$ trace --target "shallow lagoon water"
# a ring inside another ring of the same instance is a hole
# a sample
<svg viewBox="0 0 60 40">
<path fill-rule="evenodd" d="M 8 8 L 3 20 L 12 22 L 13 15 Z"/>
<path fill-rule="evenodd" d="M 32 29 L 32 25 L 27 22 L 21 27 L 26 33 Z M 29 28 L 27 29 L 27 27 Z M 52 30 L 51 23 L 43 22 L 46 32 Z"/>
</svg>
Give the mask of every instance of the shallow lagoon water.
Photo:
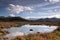
<svg viewBox="0 0 60 40">
<path fill-rule="evenodd" d="M 43 33 L 47 33 L 52 32 L 58 28 L 58 26 L 53 26 L 41 25 L 32 25 L 26 24 L 28 25 L 24 25 L 20 27 L 15 27 L 8 29 L 3 29 L 6 30 L 11 33 L 4 36 L 6 37 L 10 37 L 9 38 L 11 37 L 20 36 L 26 35 L 32 33 L 33 34 L 38 32 Z"/>
</svg>

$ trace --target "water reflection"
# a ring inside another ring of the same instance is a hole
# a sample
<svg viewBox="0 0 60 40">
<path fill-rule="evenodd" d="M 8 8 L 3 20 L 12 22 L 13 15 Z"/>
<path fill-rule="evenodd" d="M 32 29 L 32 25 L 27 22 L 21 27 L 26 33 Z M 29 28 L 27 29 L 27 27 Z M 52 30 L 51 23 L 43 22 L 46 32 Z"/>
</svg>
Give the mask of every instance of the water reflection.
<svg viewBox="0 0 60 40">
<path fill-rule="evenodd" d="M 4 29 L 10 32 L 11 33 L 5 36 L 6 37 L 10 37 L 8 38 L 18 36 L 21 35 L 19 36 L 26 35 L 32 33 L 38 33 L 36 32 L 45 33 L 52 32 L 59 27 L 55 26 L 51 26 L 43 25 L 32 25 L 26 24 L 28 25 L 24 25 L 20 27 L 16 27 L 8 29 Z"/>
</svg>

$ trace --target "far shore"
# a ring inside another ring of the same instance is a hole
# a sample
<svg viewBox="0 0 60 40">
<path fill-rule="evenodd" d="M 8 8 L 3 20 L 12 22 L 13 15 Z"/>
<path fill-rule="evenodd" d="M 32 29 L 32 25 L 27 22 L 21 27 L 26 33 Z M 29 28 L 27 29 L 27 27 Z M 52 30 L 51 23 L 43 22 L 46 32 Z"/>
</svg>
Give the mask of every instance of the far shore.
<svg viewBox="0 0 60 40">
<path fill-rule="evenodd" d="M 37 25 L 57 25 L 58 27 L 59 23 L 57 22 L 32 22 L 24 21 L 21 21 L 17 22 L 0 22 L 0 28 L 6 28 L 15 27 L 19 27 L 26 24 Z"/>
</svg>

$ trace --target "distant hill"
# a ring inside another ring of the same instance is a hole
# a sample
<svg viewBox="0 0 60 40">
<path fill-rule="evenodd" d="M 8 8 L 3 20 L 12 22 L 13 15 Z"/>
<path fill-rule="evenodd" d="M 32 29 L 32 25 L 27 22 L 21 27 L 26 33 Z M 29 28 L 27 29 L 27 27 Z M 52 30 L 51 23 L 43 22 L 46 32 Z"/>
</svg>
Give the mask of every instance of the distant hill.
<svg viewBox="0 0 60 40">
<path fill-rule="evenodd" d="M 41 22 L 39 21 L 44 22 L 49 22 L 52 21 L 50 22 L 60 21 L 60 18 L 43 18 L 36 20 L 27 20 L 20 17 L 8 17 L 0 16 L 0 21 L 37 21 Z"/>
<path fill-rule="evenodd" d="M 60 21 L 60 18 L 46 18 L 42 19 L 42 18 L 35 21 L 47 21 L 45 22 L 49 21 L 53 22 L 58 21 Z"/>
<path fill-rule="evenodd" d="M 28 21 L 20 17 L 5 17 L 1 16 L 0 19 L 0 21 Z"/>
</svg>

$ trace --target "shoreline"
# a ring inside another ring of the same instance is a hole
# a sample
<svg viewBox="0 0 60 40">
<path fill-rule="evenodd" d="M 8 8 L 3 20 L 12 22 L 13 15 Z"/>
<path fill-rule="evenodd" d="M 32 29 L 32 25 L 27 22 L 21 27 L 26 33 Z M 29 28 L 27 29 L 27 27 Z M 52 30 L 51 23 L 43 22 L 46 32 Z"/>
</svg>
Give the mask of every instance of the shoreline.
<svg viewBox="0 0 60 40">
<path fill-rule="evenodd" d="M 20 27 L 20 26 L 28 24 L 33 25 L 51 25 L 58 26 L 60 24 L 57 22 L 28 22 L 22 21 L 24 22 L 0 22 L 0 28 L 5 28 L 16 27 Z"/>
</svg>

